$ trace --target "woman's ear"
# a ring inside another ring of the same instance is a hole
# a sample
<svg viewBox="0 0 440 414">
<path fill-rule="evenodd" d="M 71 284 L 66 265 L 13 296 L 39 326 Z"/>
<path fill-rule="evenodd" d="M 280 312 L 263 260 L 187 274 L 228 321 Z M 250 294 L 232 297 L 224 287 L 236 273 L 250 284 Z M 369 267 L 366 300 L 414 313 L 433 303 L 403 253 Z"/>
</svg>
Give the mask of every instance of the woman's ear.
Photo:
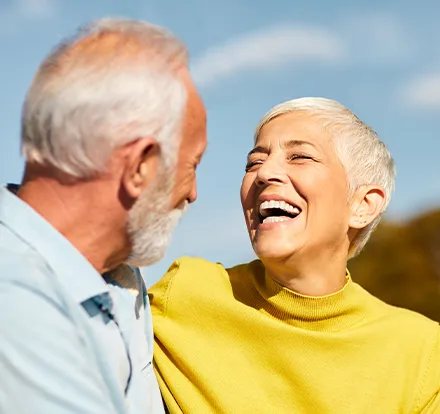
<svg viewBox="0 0 440 414">
<path fill-rule="evenodd" d="M 352 201 L 349 223 L 350 228 L 357 229 L 361 229 L 366 227 L 374 221 L 382 212 L 386 198 L 385 190 L 379 186 L 368 185 L 360 187 L 354 194 Z"/>
<path fill-rule="evenodd" d="M 142 192 L 154 178 L 156 174 L 159 161 L 159 157 L 160 153 L 159 149 L 159 145 L 154 138 L 146 137 L 148 138 L 141 138 L 128 144 L 126 150 L 126 159 L 124 171 L 122 177 L 122 184 L 128 196 L 134 199 L 138 198 Z"/>
</svg>

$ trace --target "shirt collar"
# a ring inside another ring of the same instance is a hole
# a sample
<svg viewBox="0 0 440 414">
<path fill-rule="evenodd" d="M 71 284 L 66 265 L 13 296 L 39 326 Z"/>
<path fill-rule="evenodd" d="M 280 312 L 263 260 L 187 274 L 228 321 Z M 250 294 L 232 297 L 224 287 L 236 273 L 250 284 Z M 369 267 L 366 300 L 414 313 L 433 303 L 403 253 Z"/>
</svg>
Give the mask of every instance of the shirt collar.
<svg viewBox="0 0 440 414">
<path fill-rule="evenodd" d="M 0 224 L 8 228 L 33 250 L 40 254 L 58 279 L 77 302 L 81 303 L 95 296 L 110 292 L 107 285 L 101 276 L 86 258 L 60 233 L 48 222 L 26 203 L 13 194 L 15 185 L 7 187 L 0 187 Z"/>
</svg>

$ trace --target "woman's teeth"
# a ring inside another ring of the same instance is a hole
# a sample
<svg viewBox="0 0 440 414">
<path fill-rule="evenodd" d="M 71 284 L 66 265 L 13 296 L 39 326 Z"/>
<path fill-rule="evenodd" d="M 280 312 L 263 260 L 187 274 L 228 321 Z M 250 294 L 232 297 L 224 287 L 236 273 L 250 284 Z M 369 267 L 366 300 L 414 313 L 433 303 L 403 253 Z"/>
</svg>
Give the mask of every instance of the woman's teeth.
<svg viewBox="0 0 440 414">
<path fill-rule="evenodd" d="M 287 221 L 292 219 L 287 217 L 270 216 L 263 219 L 262 223 L 273 223 Z"/>
<path fill-rule="evenodd" d="M 268 217 L 272 211 L 270 210 L 276 209 L 281 210 L 289 214 L 289 216 L 295 216 L 299 214 L 301 209 L 288 203 L 284 201 L 272 200 L 268 200 L 270 201 L 265 201 L 260 205 L 259 212 L 263 217 Z"/>
</svg>

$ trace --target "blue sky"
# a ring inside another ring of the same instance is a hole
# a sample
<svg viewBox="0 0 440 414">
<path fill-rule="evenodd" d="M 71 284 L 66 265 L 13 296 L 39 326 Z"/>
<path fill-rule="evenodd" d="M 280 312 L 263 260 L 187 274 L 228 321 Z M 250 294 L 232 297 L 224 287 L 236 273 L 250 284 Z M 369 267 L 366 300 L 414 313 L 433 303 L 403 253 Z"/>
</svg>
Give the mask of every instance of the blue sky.
<svg viewBox="0 0 440 414">
<path fill-rule="evenodd" d="M 440 113 L 440 36 L 440 2 L 424 0 L 416 3 L 404 0 L 360 1 L 296 1 L 226 0 L 218 1 L 196 0 L 0 0 L 0 102 L 1 124 L 0 147 L 0 182 L 19 182 L 24 162 L 19 154 L 19 126 L 21 105 L 28 86 L 39 63 L 55 43 L 89 20 L 105 16 L 122 16 L 147 20 L 168 27 L 185 41 L 190 51 L 194 76 L 208 109 L 209 148 L 199 170 L 199 199 L 179 226 L 165 260 L 145 271 L 149 284 L 157 280 L 174 259 L 182 255 L 197 255 L 229 265 L 253 258 L 243 221 L 238 194 L 247 152 L 251 149 L 253 130 L 261 116 L 274 105 L 286 100 L 303 96 L 325 96 L 342 102 L 376 130 L 389 147 L 396 161 L 398 171 L 397 188 L 388 213 L 389 218 L 399 220 L 440 205 L 440 140 L 438 136 Z"/>
</svg>

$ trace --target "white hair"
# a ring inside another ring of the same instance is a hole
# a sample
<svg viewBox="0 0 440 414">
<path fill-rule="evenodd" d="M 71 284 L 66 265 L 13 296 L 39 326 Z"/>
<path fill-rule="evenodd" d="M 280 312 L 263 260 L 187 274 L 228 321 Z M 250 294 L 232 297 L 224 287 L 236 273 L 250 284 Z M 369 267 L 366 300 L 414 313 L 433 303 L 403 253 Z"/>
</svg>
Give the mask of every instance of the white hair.
<svg viewBox="0 0 440 414">
<path fill-rule="evenodd" d="M 278 105 L 265 114 L 256 129 L 255 136 L 256 141 L 263 126 L 278 116 L 295 111 L 305 111 L 321 121 L 324 127 L 330 131 L 333 138 L 336 151 L 346 170 L 350 199 L 358 188 L 368 185 L 378 185 L 382 187 L 386 196 L 384 205 L 380 215 L 374 221 L 364 228 L 360 230 L 351 244 L 349 251 L 349 258 L 356 256 L 363 248 L 379 222 L 390 201 L 395 184 L 396 171 L 394 162 L 387 147 L 379 138 L 375 131 L 359 119 L 355 114 L 338 102 L 324 98 L 312 98 L 308 97 L 291 100 Z"/>
<path fill-rule="evenodd" d="M 145 22 L 122 19 L 102 19 L 81 28 L 77 35 L 57 46 L 41 64 L 27 94 L 22 113 L 22 151 L 27 161 L 52 166 L 73 177 L 85 178 L 104 171 L 111 154 L 117 148 L 142 137 L 154 137 L 161 146 L 162 162 L 171 166 L 176 163 L 181 124 L 186 104 L 187 96 L 185 85 L 177 75 L 177 69 L 187 65 L 187 53 L 183 44 L 167 30 Z"/>
</svg>

